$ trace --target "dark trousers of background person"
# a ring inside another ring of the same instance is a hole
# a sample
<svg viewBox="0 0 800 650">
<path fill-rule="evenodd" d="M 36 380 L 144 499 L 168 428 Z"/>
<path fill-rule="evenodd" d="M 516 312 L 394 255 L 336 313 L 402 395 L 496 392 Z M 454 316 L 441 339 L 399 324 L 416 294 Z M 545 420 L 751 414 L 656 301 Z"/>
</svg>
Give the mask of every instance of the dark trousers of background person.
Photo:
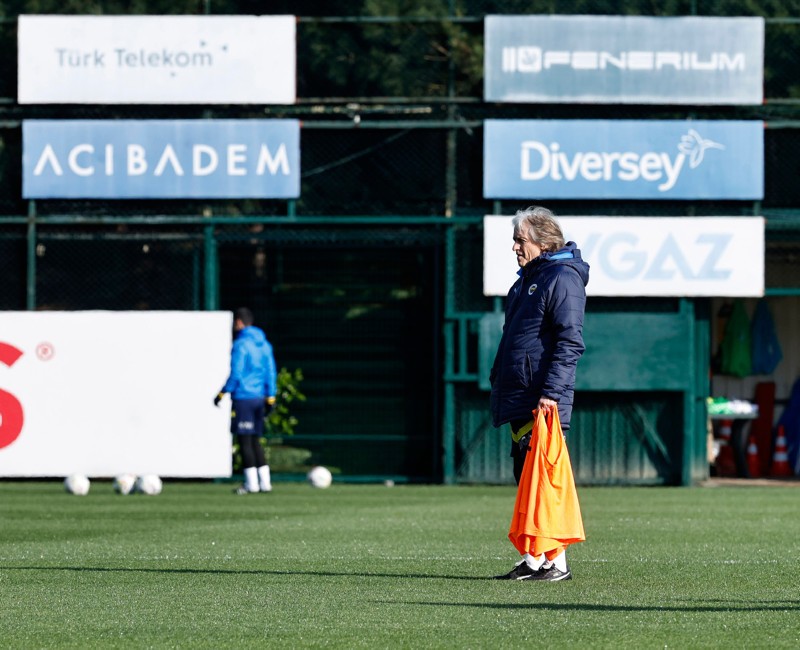
<svg viewBox="0 0 800 650">
<path fill-rule="evenodd" d="M 240 447 L 243 465 L 243 468 L 254 467 L 260 467 L 266 465 L 266 460 L 264 450 L 260 442 L 260 436 L 251 434 L 240 434 L 236 436 Z"/>
<path fill-rule="evenodd" d="M 245 480 L 245 487 L 248 492 L 271 492 L 271 480 L 270 469 L 266 462 L 265 453 L 259 441 L 264 428 L 265 404 L 263 398 L 242 400 L 233 400 L 231 427 L 231 432 L 236 435 L 242 457 Z"/>
</svg>

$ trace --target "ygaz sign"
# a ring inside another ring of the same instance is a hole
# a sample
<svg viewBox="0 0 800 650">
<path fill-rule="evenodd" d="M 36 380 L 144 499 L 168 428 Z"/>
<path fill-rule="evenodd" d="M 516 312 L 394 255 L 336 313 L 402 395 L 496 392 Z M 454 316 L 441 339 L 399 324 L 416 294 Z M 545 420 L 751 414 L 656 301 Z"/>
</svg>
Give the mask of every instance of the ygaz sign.
<svg viewBox="0 0 800 650">
<path fill-rule="evenodd" d="M 564 217 L 558 219 L 567 241 L 574 241 L 591 267 L 587 295 L 608 296 L 694 296 L 759 297 L 764 294 L 764 219 L 760 217 L 632 217 Z M 505 296 L 517 277 L 518 268 L 513 252 L 511 217 L 487 216 L 484 220 L 484 295 Z"/>
</svg>

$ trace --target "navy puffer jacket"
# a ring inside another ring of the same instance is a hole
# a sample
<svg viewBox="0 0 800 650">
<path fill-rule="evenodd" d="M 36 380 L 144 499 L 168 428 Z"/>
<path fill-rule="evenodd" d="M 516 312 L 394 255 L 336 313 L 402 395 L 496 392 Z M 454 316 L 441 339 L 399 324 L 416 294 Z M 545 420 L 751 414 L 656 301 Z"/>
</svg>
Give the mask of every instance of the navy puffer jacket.
<svg viewBox="0 0 800 650">
<path fill-rule="evenodd" d="M 491 373 L 491 410 L 495 427 L 516 419 L 529 419 L 541 396 L 557 401 L 562 428 L 568 429 L 572 410 L 576 365 L 585 348 L 582 336 L 583 321 L 586 301 L 585 288 L 589 278 L 589 265 L 583 261 L 574 242 L 568 242 L 565 247 L 553 253 L 545 252 L 527 264 L 519 273 L 520 277 L 510 290 L 507 297 L 503 333 Z"/>
</svg>

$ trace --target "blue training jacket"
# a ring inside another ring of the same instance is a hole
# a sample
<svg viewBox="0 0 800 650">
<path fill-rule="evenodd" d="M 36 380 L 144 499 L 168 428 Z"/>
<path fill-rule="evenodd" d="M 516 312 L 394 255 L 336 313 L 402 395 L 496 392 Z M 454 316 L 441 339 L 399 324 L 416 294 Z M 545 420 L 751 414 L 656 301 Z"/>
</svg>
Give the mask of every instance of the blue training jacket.
<svg viewBox="0 0 800 650">
<path fill-rule="evenodd" d="M 230 374 L 221 392 L 231 393 L 232 398 L 237 400 L 263 398 L 276 396 L 277 375 L 272 346 L 266 338 L 265 334 L 260 328 L 253 326 L 247 326 L 239 332 L 233 343 L 231 355 L 231 365 Z"/>
<path fill-rule="evenodd" d="M 529 419 L 541 396 L 557 401 L 562 428 L 568 429 L 572 410 L 576 365 L 585 348 L 582 336 L 583 321 L 586 301 L 585 288 L 589 278 L 589 265 L 583 260 L 574 242 L 568 242 L 565 247 L 553 253 L 544 252 L 519 271 L 519 277 L 507 295 L 503 332 L 491 373 L 491 409 L 495 428 L 514 419 Z"/>
</svg>

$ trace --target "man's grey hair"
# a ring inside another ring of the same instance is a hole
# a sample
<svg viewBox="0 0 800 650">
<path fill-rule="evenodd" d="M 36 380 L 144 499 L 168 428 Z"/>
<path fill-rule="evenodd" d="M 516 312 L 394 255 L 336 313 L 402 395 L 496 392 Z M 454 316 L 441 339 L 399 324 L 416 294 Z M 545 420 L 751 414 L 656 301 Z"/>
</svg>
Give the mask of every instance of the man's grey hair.
<svg viewBox="0 0 800 650">
<path fill-rule="evenodd" d="M 518 210 L 512 220 L 514 233 L 524 234 L 544 251 L 549 252 L 554 252 L 565 246 L 565 240 L 560 226 L 551 210 L 540 206 L 532 206 L 522 210 Z"/>
</svg>

